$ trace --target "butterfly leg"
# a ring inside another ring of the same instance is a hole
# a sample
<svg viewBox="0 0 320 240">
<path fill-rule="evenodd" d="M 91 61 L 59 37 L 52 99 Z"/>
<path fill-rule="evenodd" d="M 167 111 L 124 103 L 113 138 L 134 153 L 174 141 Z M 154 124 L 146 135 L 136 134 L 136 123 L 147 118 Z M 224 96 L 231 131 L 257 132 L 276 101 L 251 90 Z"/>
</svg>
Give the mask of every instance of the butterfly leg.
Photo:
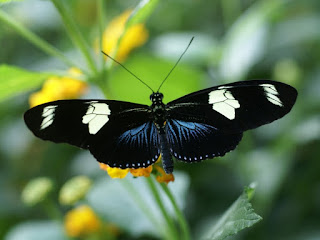
<svg viewBox="0 0 320 240">
<path fill-rule="evenodd" d="M 166 133 L 164 128 L 161 128 L 160 131 L 159 135 L 160 137 L 160 148 L 162 159 L 163 168 L 166 173 L 169 174 L 173 172 L 173 162 L 169 148 L 169 146 Z"/>
</svg>

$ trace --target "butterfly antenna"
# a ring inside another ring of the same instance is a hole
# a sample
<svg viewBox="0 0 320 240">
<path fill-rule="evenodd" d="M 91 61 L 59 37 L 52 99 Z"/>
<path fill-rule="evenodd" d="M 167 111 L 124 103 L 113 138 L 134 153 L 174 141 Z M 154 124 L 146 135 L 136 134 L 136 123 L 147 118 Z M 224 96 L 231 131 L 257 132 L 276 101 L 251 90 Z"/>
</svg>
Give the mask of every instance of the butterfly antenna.
<svg viewBox="0 0 320 240">
<path fill-rule="evenodd" d="M 186 52 L 190 46 L 194 38 L 195 37 L 192 37 L 188 45 L 184 51 L 181 55 L 178 60 L 173 67 L 169 72 L 165 78 L 160 85 L 157 91 L 158 93 L 160 89 L 169 76 L 178 64 L 182 58 L 183 56 Z"/>
<path fill-rule="evenodd" d="M 109 58 L 113 60 L 115 62 L 121 66 L 128 72 L 132 75 L 138 80 L 151 90 L 153 92 L 154 92 L 152 88 L 149 86 L 137 76 L 132 72 L 128 69 L 122 64 L 118 61 L 103 51 L 100 51 Z"/>
</svg>

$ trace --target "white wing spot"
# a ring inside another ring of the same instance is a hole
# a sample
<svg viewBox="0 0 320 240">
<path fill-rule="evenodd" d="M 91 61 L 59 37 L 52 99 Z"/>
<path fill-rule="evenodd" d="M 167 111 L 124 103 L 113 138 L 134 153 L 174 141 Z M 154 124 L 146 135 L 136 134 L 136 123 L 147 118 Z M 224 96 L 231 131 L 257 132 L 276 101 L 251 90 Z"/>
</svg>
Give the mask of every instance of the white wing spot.
<svg viewBox="0 0 320 240">
<path fill-rule="evenodd" d="M 104 103 L 99 103 L 95 101 L 90 102 L 90 103 L 86 113 L 82 118 L 82 123 L 87 124 L 88 124 L 89 132 L 91 134 L 95 134 L 109 121 L 109 117 L 108 117 L 111 113 L 111 112 L 108 105 Z"/>
<path fill-rule="evenodd" d="M 277 105 L 281 107 L 283 107 L 283 103 L 282 102 L 278 96 L 279 94 L 275 86 L 271 84 L 263 84 L 259 85 L 264 88 L 263 89 L 265 93 L 267 100 L 273 104 Z"/>
<path fill-rule="evenodd" d="M 42 116 L 43 118 L 42 122 L 40 126 L 40 130 L 42 130 L 48 127 L 53 123 L 55 114 L 55 110 L 57 106 L 58 105 L 50 105 L 52 106 L 47 106 L 43 108 Z"/>
<path fill-rule="evenodd" d="M 212 104 L 212 108 L 227 118 L 231 120 L 235 119 L 235 109 L 240 108 L 240 106 L 239 101 L 234 98 L 231 92 L 226 89 L 218 89 L 220 90 L 215 90 L 209 93 L 209 101 L 208 99 L 209 104 Z"/>
</svg>

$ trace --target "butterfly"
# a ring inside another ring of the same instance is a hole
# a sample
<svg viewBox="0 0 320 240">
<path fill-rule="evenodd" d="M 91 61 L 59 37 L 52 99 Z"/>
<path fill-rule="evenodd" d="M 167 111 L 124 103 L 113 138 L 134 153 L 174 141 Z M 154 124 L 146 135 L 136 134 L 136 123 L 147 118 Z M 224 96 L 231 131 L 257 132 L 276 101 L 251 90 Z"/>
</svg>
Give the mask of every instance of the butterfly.
<svg viewBox="0 0 320 240">
<path fill-rule="evenodd" d="M 145 168 L 156 162 L 161 154 L 163 167 L 166 173 L 173 173 L 173 157 L 178 160 L 189 163 L 197 162 L 226 154 L 237 146 L 242 138 L 243 132 L 277 120 L 290 112 L 297 98 L 297 93 L 296 89 L 284 83 L 267 80 L 261 80 L 241 81 L 209 88 L 191 93 L 165 104 L 163 102 L 163 94 L 159 92 L 160 87 L 167 78 L 164 79 L 158 90 L 150 95 L 151 105 L 145 105 L 122 101 L 93 99 L 83 100 L 60 100 L 43 104 L 29 109 L 24 115 L 24 119 L 27 126 L 36 137 L 58 143 L 67 143 L 90 151 L 93 156 L 100 162 L 116 168 Z M 187 49 L 186 49 L 167 77 L 177 64 Z"/>
<path fill-rule="evenodd" d="M 161 154 L 164 169 L 168 174 L 173 171 L 172 155 L 178 160 L 186 162 L 198 162 L 205 159 L 221 156 L 235 148 L 241 140 L 244 131 L 269 123 L 286 115 L 291 109 L 296 101 L 297 93 L 296 89 L 283 83 L 265 80 L 251 80 L 217 86 L 192 93 L 165 104 L 162 102 L 163 94 L 159 92 L 151 93 L 151 106 L 128 102 L 109 100 L 62 100 L 46 103 L 30 109 L 24 115 L 25 123 L 35 136 L 58 143 L 64 142 L 90 151 L 97 160 L 112 167 L 123 168 L 142 168 L 147 167 L 155 162 Z"/>
</svg>

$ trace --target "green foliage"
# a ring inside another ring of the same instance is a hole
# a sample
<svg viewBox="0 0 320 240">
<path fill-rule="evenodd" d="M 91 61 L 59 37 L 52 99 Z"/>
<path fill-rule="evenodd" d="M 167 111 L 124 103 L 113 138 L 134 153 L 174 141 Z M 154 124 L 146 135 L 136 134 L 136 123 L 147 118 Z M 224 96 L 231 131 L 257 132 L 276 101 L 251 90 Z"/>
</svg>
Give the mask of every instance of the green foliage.
<svg viewBox="0 0 320 240">
<path fill-rule="evenodd" d="M 159 0 L 144 0 L 143 2 L 142 0 L 134 10 L 132 14 L 126 24 L 126 29 L 127 29 L 131 26 L 138 23 L 142 23 L 146 21 L 147 19 L 153 12 L 159 3 Z"/>
<path fill-rule="evenodd" d="M 248 186 L 242 194 L 230 207 L 220 218 L 213 228 L 212 233 L 207 239 L 214 240 L 222 240 L 228 237 L 236 234 L 240 231 L 253 225 L 262 220 L 262 217 L 255 213 L 249 200 L 250 200 L 254 191 L 254 188 Z"/>
<path fill-rule="evenodd" d="M 1 81 L 0 90 L 0 101 L 3 101 L 9 98 L 11 98 L 19 94 L 39 88 L 45 79 L 53 75 L 49 73 L 32 72 L 16 67 L 3 64 L 4 65 L 0 65 L 0 83 Z"/>
</svg>

